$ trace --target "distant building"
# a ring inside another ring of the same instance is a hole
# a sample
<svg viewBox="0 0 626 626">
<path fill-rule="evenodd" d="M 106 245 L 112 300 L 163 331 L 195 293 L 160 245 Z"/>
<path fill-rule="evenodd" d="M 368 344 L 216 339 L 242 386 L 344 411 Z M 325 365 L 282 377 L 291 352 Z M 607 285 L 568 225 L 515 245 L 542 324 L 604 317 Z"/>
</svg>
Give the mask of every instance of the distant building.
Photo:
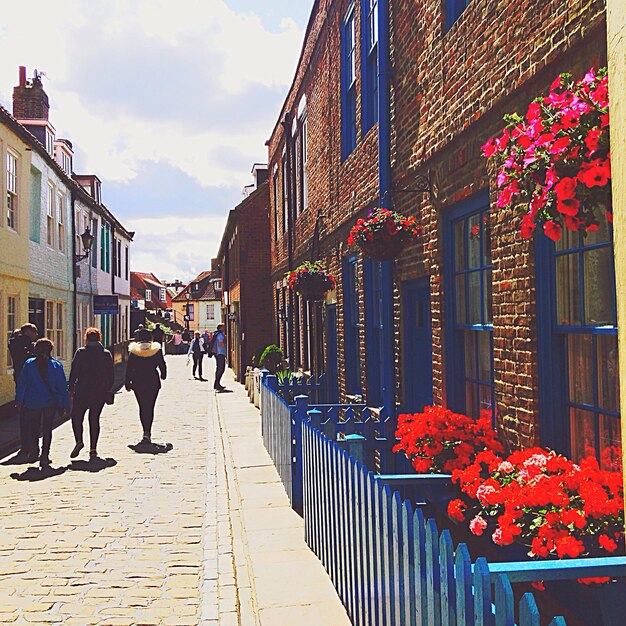
<svg viewBox="0 0 626 626">
<path fill-rule="evenodd" d="M 152 273 L 131 272 L 130 288 L 131 300 L 131 305 L 133 309 L 151 312 L 161 315 L 172 309 L 172 300 L 167 290 L 167 286 L 163 283 Z"/>
<path fill-rule="evenodd" d="M 189 324 L 189 330 L 203 332 L 206 328 L 212 333 L 222 321 L 221 301 L 222 297 L 222 280 L 217 271 L 213 269 L 202 272 L 172 299 L 174 321 L 182 326 Z"/>
<path fill-rule="evenodd" d="M 269 211 L 270 204 L 267 165 L 255 164 L 252 171 L 255 181 L 254 188 L 240 204 L 230 211 L 218 253 L 218 261 L 223 281 L 223 299 L 224 321 L 227 326 L 228 360 L 238 379 L 242 380 L 247 365 L 251 364 L 264 348 L 275 341 L 275 321 L 270 274 L 270 234 Z"/>
</svg>

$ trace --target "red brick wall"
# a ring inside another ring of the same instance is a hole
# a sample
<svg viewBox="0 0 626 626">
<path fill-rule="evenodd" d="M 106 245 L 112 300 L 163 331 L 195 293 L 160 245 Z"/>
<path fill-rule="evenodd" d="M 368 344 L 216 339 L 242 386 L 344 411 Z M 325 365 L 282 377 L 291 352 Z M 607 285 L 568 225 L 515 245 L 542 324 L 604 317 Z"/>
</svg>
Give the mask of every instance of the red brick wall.
<svg viewBox="0 0 626 626">
<path fill-rule="evenodd" d="M 392 82 L 392 173 L 395 209 L 418 217 L 426 232 L 420 242 L 404 252 L 394 265 L 394 333 L 398 400 L 402 402 L 402 370 L 412 365 L 402 361 L 402 315 L 400 298 L 403 281 L 429 275 L 433 332 L 433 401 L 446 404 L 444 308 L 442 217 L 451 206 L 494 184 L 479 146 L 502 129 L 504 113 L 524 110 L 529 101 L 544 90 L 559 72 L 568 70 L 580 76 L 589 67 L 605 63 L 604 3 L 600 0 L 521 0 L 514 4 L 488 0 L 473 0 L 447 33 L 442 0 L 391 0 Z M 361 106 L 357 101 L 357 149 L 342 163 L 341 158 L 340 54 L 340 24 L 348 4 L 345 0 L 322 1 L 304 47 L 302 61 L 282 111 L 295 114 L 301 95 L 307 94 L 309 207 L 293 228 L 294 266 L 309 255 L 317 209 L 325 215 L 320 232 L 321 257 L 337 278 L 340 390 L 344 392 L 342 258 L 347 252 L 344 241 L 359 212 L 377 201 L 377 125 L 361 137 Z M 520 239 L 516 217 L 495 209 L 495 197 L 492 189 L 491 231 L 492 235 L 495 393 L 499 428 L 512 448 L 538 442 L 537 355 L 533 244 Z M 288 263 L 286 235 L 272 243 L 272 279 L 281 280 Z M 270 168 L 280 163 L 284 142 L 281 127 L 277 125 L 268 143 Z M 407 193 L 400 190 L 414 188 L 417 174 L 430 174 L 433 190 L 430 194 Z M 360 322 L 364 323 L 364 300 L 361 264 Z M 361 332 L 362 377 L 364 381 L 366 346 Z M 360 32 L 360 5 L 357 1 L 357 32 Z M 357 94 L 360 90 L 361 75 L 357 70 Z M 360 68 L 360 36 L 356 41 Z"/>
</svg>

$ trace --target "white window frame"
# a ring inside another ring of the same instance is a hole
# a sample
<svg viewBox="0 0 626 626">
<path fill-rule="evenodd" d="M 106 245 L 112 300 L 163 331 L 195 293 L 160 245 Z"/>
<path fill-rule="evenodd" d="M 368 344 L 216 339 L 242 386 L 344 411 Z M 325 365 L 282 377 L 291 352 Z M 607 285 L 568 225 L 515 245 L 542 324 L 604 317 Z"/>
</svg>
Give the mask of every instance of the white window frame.
<svg viewBox="0 0 626 626">
<path fill-rule="evenodd" d="M 57 191 L 56 198 L 56 208 L 57 236 L 58 240 L 57 244 L 60 252 L 65 253 L 66 249 L 65 234 L 65 218 L 66 198 L 64 193 L 60 191 Z"/>
<path fill-rule="evenodd" d="M 55 241 L 55 217 L 54 213 L 55 209 L 54 205 L 55 201 L 55 187 L 50 183 L 48 183 L 47 196 L 47 211 L 46 224 L 47 228 L 46 233 L 46 239 L 48 247 L 54 247 Z"/>
<path fill-rule="evenodd" d="M 7 202 L 7 227 L 13 230 L 17 231 L 17 205 L 18 197 L 17 188 L 18 156 L 10 150 L 7 150 L 6 168 Z"/>
<path fill-rule="evenodd" d="M 165 288 L 159 288 L 159 298 L 160 302 L 166 302 L 167 300 L 167 293 Z"/>
<path fill-rule="evenodd" d="M 214 321 L 215 319 L 215 303 L 208 303 L 206 306 L 206 310 L 207 320 Z"/>
<path fill-rule="evenodd" d="M 13 332 L 18 325 L 18 296 L 9 294 L 6 301 L 7 321 L 6 333 L 7 339 L 7 346 Z M 9 350 L 7 348 L 6 366 L 8 374 L 13 372 L 13 367 L 12 358 Z"/>
<path fill-rule="evenodd" d="M 150 289 L 146 289 L 145 292 L 145 301 L 147 302 L 151 302 L 152 300 L 152 293 Z"/>
</svg>

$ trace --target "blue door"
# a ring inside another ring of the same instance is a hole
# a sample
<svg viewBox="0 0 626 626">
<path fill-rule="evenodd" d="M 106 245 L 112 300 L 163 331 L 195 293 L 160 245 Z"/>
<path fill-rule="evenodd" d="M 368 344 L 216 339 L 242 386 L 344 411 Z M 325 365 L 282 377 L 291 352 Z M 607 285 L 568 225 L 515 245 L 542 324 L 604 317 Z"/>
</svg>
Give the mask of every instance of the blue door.
<svg viewBox="0 0 626 626">
<path fill-rule="evenodd" d="M 404 350 L 403 368 L 404 372 L 404 410 L 410 412 L 421 411 L 425 405 L 432 404 L 433 397 L 432 392 L 433 385 L 432 362 L 432 339 L 430 305 L 430 294 L 429 277 L 405 282 L 403 290 Z"/>
<path fill-rule="evenodd" d="M 327 306 L 326 310 L 327 318 L 327 341 L 326 352 L 327 356 L 326 387 L 327 393 L 326 402 L 331 403 L 338 403 L 338 365 L 337 342 L 337 304 L 332 304 Z"/>
</svg>

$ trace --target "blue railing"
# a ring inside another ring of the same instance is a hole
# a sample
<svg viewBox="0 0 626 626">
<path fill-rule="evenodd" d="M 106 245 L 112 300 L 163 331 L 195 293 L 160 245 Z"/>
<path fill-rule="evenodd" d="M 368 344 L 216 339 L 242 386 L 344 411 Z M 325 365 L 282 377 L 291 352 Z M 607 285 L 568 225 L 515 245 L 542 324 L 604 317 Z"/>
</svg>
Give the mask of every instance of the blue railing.
<svg viewBox="0 0 626 626">
<path fill-rule="evenodd" d="M 392 420 L 361 405 L 308 405 L 308 398 L 299 396 L 291 406 L 277 393 L 275 377 L 265 376 L 262 385 L 262 423 L 264 442 L 282 478 L 294 509 L 303 514 L 306 541 L 325 566 L 355 626 L 514 626 L 516 614 L 518 626 L 539 626 L 539 613 L 532 593 L 525 594 L 516 608 L 511 583 L 545 580 L 571 580 L 581 577 L 603 576 L 622 577 L 626 575 L 626 557 L 549 561 L 490 563 L 480 556 L 473 563 L 467 546 L 462 543 L 455 548 L 449 530 L 439 532 L 434 519 L 426 519 L 427 506 L 450 478 L 439 475 L 418 475 L 406 469 L 407 463 L 390 451 L 394 441 Z M 551 626 L 565 626 L 565 619 L 559 617 L 552 619 Z"/>
<path fill-rule="evenodd" d="M 293 404 L 297 395 L 306 395 L 312 403 L 324 404 L 327 400 L 326 374 L 322 374 L 318 377 L 305 375 L 295 376 L 290 379 L 286 379 L 282 382 L 277 381 L 277 385 L 276 389 L 289 404 Z"/>
</svg>

